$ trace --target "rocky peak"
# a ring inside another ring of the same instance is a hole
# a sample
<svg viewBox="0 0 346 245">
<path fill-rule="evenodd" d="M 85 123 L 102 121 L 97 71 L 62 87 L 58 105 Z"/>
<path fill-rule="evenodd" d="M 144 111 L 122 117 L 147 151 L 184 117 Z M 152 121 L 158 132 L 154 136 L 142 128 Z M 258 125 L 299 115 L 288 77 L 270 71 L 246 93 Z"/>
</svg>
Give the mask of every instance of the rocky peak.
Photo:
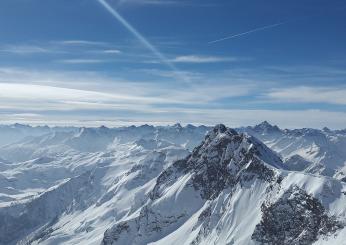
<svg viewBox="0 0 346 245">
<path fill-rule="evenodd" d="M 327 127 L 323 127 L 322 131 L 327 133 L 331 133 L 332 131 Z"/>
<path fill-rule="evenodd" d="M 269 127 L 273 127 L 272 126 L 268 121 L 264 121 L 257 126 Z"/>
<path fill-rule="evenodd" d="M 181 124 L 179 123 L 177 123 L 173 125 L 173 128 L 180 129 L 182 129 L 183 128 Z"/>
<path fill-rule="evenodd" d="M 265 163 L 271 164 L 272 162 L 278 165 L 282 164 L 281 160 L 270 150 L 264 145 L 254 138 L 244 134 L 240 134 L 233 130 L 221 124 L 214 127 L 206 136 L 202 144 L 194 149 L 191 155 L 184 159 L 176 162 L 159 176 L 157 183 L 152 196 L 154 198 L 159 197 L 161 186 L 166 186 L 168 182 L 174 181 L 179 175 L 186 174 L 192 174 L 192 183 L 196 190 L 200 190 L 202 198 L 207 199 L 212 199 L 218 196 L 223 189 L 233 186 L 240 181 L 245 180 L 245 174 L 247 181 L 257 177 L 263 180 L 272 180 L 274 176 L 274 171 L 269 168 Z"/>
<path fill-rule="evenodd" d="M 253 130 L 259 133 L 266 133 L 279 132 L 281 131 L 279 127 L 275 125 L 274 126 L 269 123 L 268 121 L 265 121 L 253 127 Z"/>
<path fill-rule="evenodd" d="M 221 124 L 217 124 L 208 134 L 207 133 L 206 140 L 212 140 L 217 137 L 220 136 L 226 136 L 238 135 L 238 134 L 235 130 L 231 129 L 228 129 L 225 125 Z"/>
</svg>

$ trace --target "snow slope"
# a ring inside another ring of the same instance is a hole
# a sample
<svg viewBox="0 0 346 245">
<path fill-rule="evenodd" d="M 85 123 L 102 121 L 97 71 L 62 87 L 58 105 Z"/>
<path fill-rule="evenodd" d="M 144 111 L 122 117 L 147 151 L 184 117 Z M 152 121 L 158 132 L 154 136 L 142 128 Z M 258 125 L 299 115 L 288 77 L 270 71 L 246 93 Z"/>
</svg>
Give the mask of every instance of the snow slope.
<svg viewBox="0 0 346 245">
<path fill-rule="evenodd" d="M 150 200 L 138 211 L 128 217 L 115 222 L 112 228 L 108 229 L 105 233 L 103 244 L 238 244 L 297 244 L 328 243 L 331 235 L 340 241 L 345 238 L 345 193 L 345 185 L 336 180 L 292 172 L 288 172 L 278 168 L 282 163 L 278 157 L 261 143 L 251 137 L 240 134 L 233 130 L 227 129 L 222 125 L 218 125 L 208 135 L 203 143 L 194 150 L 192 154 L 182 160 L 176 162 L 160 174 L 150 194 Z"/>
<path fill-rule="evenodd" d="M 14 125 L 0 125 L 0 146 L 2 146 L 13 143 L 17 142 L 27 137 L 38 136 L 40 136 L 54 131 L 61 132 L 76 131 L 77 129 L 78 128 L 70 127 L 55 127 L 51 128 L 47 126 L 42 126 L 32 127 L 28 125 L 16 124 L 12 124 Z"/>
<path fill-rule="evenodd" d="M 322 130 L 305 128 L 301 129 L 288 130 L 288 129 L 283 130 L 275 126 L 270 125 L 268 122 L 264 122 L 254 127 L 248 127 L 239 129 L 239 131 L 246 132 L 256 137 L 262 141 L 272 149 L 280 154 L 285 160 L 288 169 L 293 170 L 303 171 L 310 173 L 323 175 L 342 179 L 346 177 L 346 130 L 332 130 L 325 128 Z"/>
<path fill-rule="evenodd" d="M 0 244 L 138 244 L 196 244 L 342 244 L 346 238 L 346 184 L 337 179 L 306 171 L 301 162 L 310 166 L 306 159 L 295 157 L 290 164 L 292 169 L 287 168 L 288 163 L 282 161 L 278 154 L 254 137 L 220 125 L 213 128 L 188 126 L 177 125 L 165 127 L 140 126 L 110 129 L 105 127 L 95 128 L 83 128 L 73 131 L 52 131 L 46 134 L 23 139 L 19 142 L 0 147 Z"/>
</svg>

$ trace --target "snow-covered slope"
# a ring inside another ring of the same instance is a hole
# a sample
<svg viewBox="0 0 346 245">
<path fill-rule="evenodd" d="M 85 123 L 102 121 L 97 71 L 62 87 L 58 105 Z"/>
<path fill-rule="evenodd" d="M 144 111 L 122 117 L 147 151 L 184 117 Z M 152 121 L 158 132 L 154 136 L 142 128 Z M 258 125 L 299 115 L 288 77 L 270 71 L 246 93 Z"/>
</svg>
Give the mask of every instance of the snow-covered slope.
<svg viewBox="0 0 346 245">
<path fill-rule="evenodd" d="M 0 201 L 9 202 L 28 198 L 51 187 L 68 178 L 74 177 L 92 169 L 100 160 L 100 156 L 109 155 L 115 150 L 120 152 L 125 150 L 124 145 L 132 146 L 138 148 L 140 152 L 147 152 L 169 147 L 174 147 L 184 149 L 190 149 L 197 145 L 204 137 L 207 131 L 208 127 L 196 127 L 189 125 L 185 127 L 178 125 L 163 127 L 154 127 L 145 125 L 137 127 L 116 128 L 112 129 L 104 127 L 96 128 L 82 128 L 78 130 L 66 131 L 53 129 L 48 133 L 41 136 L 25 138 L 19 142 L 0 147 L 0 171 Z"/>
<path fill-rule="evenodd" d="M 345 130 L 332 130 L 325 128 L 322 130 L 305 128 L 303 129 L 287 130 L 289 129 L 282 130 L 276 126 L 272 126 L 268 122 L 264 122 L 254 127 L 241 128 L 240 131 L 244 131 L 256 137 L 262 141 L 272 149 L 282 155 L 286 162 L 288 169 L 301 171 L 303 170 L 310 173 L 319 174 L 334 177 L 340 179 L 345 178 L 346 174 L 346 134 Z"/>
<path fill-rule="evenodd" d="M 287 170 L 287 166 L 276 153 L 256 138 L 219 125 L 213 128 L 205 135 L 209 128 L 189 126 L 154 127 L 145 125 L 140 127 L 109 128 L 83 128 L 73 132 L 51 132 L 41 136 L 24 139 L 20 142 L 0 148 L 0 202 L 0 244 L 129 244 L 133 245 L 156 244 L 295 244 L 342 244 L 346 237 L 346 184 L 336 179 L 299 171 L 301 158 L 293 158 L 291 165 L 295 167 L 294 171 Z"/>
<path fill-rule="evenodd" d="M 343 203 L 346 199 L 344 193 L 346 186 L 335 180 L 298 173 L 284 171 L 280 169 L 282 162 L 273 152 L 253 138 L 236 132 L 221 125 L 217 125 L 208 135 L 203 143 L 194 150 L 192 154 L 182 160 L 176 162 L 160 174 L 150 194 L 150 199 L 137 211 L 127 217 L 115 222 L 112 228 L 107 230 L 103 239 L 103 244 L 264 244 L 302 244 L 323 243 L 331 239 L 342 241 L 346 232 L 344 227 L 346 207 Z"/>
<path fill-rule="evenodd" d="M 120 128 L 109 128 L 105 127 L 93 128 L 83 128 L 71 130 L 62 130 L 65 128 L 52 128 L 48 133 L 35 137 L 27 137 L 16 143 L 8 144 L 0 148 L 0 157 L 10 161 L 19 162 L 35 159 L 40 156 L 54 155 L 58 153 L 70 150 L 74 150 L 80 152 L 100 152 L 105 151 L 114 143 L 126 143 L 143 140 L 162 142 L 181 146 L 187 149 L 191 150 L 200 143 L 206 133 L 210 128 L 203 126 L 196 127 L 191 125 L 183 127 L 179 124 L 173 126 L 157 127 L 146 125 L 137 127 L 133 126 Z"/>
<path fill-rule="evenodd" d="M 18 124 L 15 124 L 11 125 L 0 125 L 0 147 L 6 145 L 17 142 L 27 137 L 34 136 L 38 136 L 46 134 L 52 132 L 63 132 L 76 131 L 77 129 L 78 128 L 70 127 L 55 127 L 51 128 L 47 126 L 40 126 L 34 127 L 27 125 Z"/>
</svg>

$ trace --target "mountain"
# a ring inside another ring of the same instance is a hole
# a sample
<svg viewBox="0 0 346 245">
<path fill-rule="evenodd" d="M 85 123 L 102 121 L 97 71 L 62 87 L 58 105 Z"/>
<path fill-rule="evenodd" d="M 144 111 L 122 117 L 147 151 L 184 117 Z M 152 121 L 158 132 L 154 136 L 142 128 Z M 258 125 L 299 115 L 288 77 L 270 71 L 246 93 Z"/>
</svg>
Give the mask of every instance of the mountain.
<svg viewBox="0 0 346 245">
<path fill-rule="evenodd" d="M 103 239 L 103 244 L 247 244 L 309 244 L 327 239 L 331 235 L 340 242 L 345 233 L 344 227 L 345 217 L 341 221 L 334 217 L 336 210 L 327 210 L 322 203 L 328 204 L 335 203 L 345 212 L 346 207 L 342 203 L 345 199 L 345 195 L 341 192 L 346 186 L 337 181 L 290 172 L 283 171 L 280 167 L 282 163 L 275 153 L 252 137 L 238 133 L 219 124 L 207 136 L 203 143 L 194 150 L 191 155 L 174 163 L 160 174 L 153 189 L 150 193 L 150 200 L 138 211 L 127 218 L 119 220 L 113 227 L 107 230 Z M 320 196 L 327 195 L 328 201 Z M 334 194 L 329 193 L 331 187 Z M 312 191 L 311 184 L 316 188 Z M 328 186 L 329 190 L 322 190 Z"/>
<path fill-rule="evenodd" d="M 290 130 L 288 129 L 283 130 L 275 126 L 271 125 L 267 122 L 264 122 L 256 126 L 237 129 L 241 132 L 246 132 L 261 140 L 269 147 L 280 154 L 285 160 L 287 167 L 287 169 L 292 170 L 304 171 L 310 173 L 323 175 L 333 177 L 338 179 L 342 179 L 346 177 L 346 130 L 332 130 L 325 128 L 322 130 L 306 128 Z"/>
<path fill-rule="evenodd" d="M 252 135 L 220 125 L 211 128 L 188 125 L 184 127 L 177 125 L 164 127 L 136 126 L 117 128 L 81 128 L 72 132 L 53 132 L 43 135 L 24 139 L 17 143 L 0 147 L 0 156 L 6 156 L 0 163 L 0 244 L 129 244 L 133 245 L 156 244 L 298 244 L 342 244 L 346 237 L 346 183 L 334 178 L 307 172 L 301 163 L 310 164 L 301 157 L 292 158 L 289 170 L 287 161 L 282 161 L 280 155 Z M 281 135 L 282 129 L 273 130 Z"/>
<path fill-rule="evenodd" d="M 27 125 L 20 124 L 16 123 L 17 124 L 9 125 L 0 125 L 0 146 L 2 146 L 14 143 L 19 141 L 27 137 L 31 137 L 40 136 L 54 131 L 57 132 L 65 132 L 74 131 L 77 129 L 73 127 L 56 127 L 40 126 L 34 127 Z"/>
<path fill-rule="evenodd" d="M 23 162 L 13 163 L 13 166 L 2 173 L 4 179 L 0 179 L 0 244 L 33 244 L 37 243 L 58 244 L 65 240 L 70 244 L 80 244 L 81 239 L 88 241 L 85 237 L 87 233 L 101 241 L 106 228 L 115 219 L 124 215 L 139 206 L 145 199 L 145 190 L 149 188 L 152 181 L 163 169 L 172 162 L 187 155 L 189 151 L 182 147 L 172 144 L 163 144 L 154 149 L 147 149 L 135 142 L 123 143 L 116 143 L 102 152 L 83 152 L 68 148 L 68 146 L 61 144 L 61 136 L 58 141 L 52 140 L 56 145 L 46 145 L 47 149 L 39 151 L 44 155 L 50 155 L 46 158 L 41 157 Z M 38 137 L 37 143 L 48 142 L 46 137 L 42 138 Z M 63 142 L 70 142 L 68 136 Z M 98 226 L 104 227 L 98 230 Z M 62 232 L 66 234 L 61 237 Z"/>
<path fill-rule="evenodd" d="M 145 125 L 138 127 L 134 126 L 118 128 L 108 128 L 103 126 L 98 128 L 75 128 L 72 130 L 62 130 L 65 128 L 53 128 L 47 133 L 33 137 L 28 137 L 24 138 L 18 142 L 6 145 L 0 148 L 0 157 L 10 161 L 21 162 L 31 160 L 40 157 L 53 156 L 63 154 L 67 151 L 75 151 L 87 153 L 106 152 L 108 147 L 112 147 L 113 144 L 120 144 L 138 141 L 142 140 L 165 141 L 170 144 L 178 145 L 191 150 L 201 141 L 206 133 L 211 128 L 203 126 L 196 127 L 191 125 L 184 127 L 178 124 L 177 125 L 162 127 L 156 127 Z"/>
</svg>

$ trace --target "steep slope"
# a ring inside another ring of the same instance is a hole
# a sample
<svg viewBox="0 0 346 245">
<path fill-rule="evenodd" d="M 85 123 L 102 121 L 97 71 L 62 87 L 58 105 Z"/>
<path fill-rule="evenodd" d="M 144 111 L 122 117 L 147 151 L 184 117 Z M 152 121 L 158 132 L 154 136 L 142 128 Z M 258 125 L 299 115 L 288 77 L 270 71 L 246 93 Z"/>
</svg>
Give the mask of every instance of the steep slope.
<svg viewBox="0 0 346 245">
<path fill-rule="evenodd" d="M 31 154 L 28 154 L 28 158 L 36 158 L 23 162 L 4 162 L 0 165 L 4 170 L 0 176 L 0 244 L 39 244 L 59 244 L 64 240 L 68 240 L 70 244 L 80 244 L 89 235 L 97 239 L 91 244 L 99 244 L 107 227 L 113 220 L 123 216 L 131 210 L 135 210 L 147 198 L 145 192 L 151 188 L 153 181 L 160 173 L 166 167 L 176 160 L 184 157 L 188 154 L 188 150 L 160 139 L 152 140 L 143 139 L 135 142 L 121 143 L 114 141 L 101 151 L 85 152 L 84 142 L 86 138 L 75 133 L 55 133 L 29 139 L 20 144 L 16 144 L 20 150 L 24 146 L 31 149 Z M 107 142 L 108 138 L 98 132 L 88 139 L 98 142 Z M 80 151 L 68 145 L 71 139 L 77 139 L 81 142 Z M 97 230 L 98 226 L 105 227 Z M 16 149 L 15 144 L 12 149 Z"/>
<path fill-rule="evenodd" d="M 181 148 L 171 147 L 152 150 L 144 150 L 133 144 L 118 145 L 118 150 L 113 150 L 94 159 L 92 163 L 91 170 L 75 177 L 69 178 L 39 194 L 33 195 L 28 199 L 13 201 L 10 205 L 0 208 L 0 244 L 13 244 L 19 240 L 24 244 L 30 243 L 51 244 L 60 244 L 62 240 L 66 240 L 70 244 L 80 244 L 80 238 L 87 244 L 86 236 L 98 237 L 98 242 L 91 244 L 100 244 L 105 229 L 113 220 L 121 217 L 141 206 L 146 199 L 145 193 L 150 189 L 152 180 L 156 178 L 163 169 L 173 161 L 185 156 L 188 152 Z M 97 230 L 100 225 L 103 229 Z"/>
<path fill-rule="evenodd" d="M 262 141 L 272 149 L 280 154 L 286 161 L 287 169 L 293 170 L 304 171 L 315 174 L 319 174 L 336 178 L 341 179 L 346 176 L 346 135 L 344 131 L 340 130 L 333 131 L 329 129 L 325 128 L 322 130 L 305 128 L 301 129 L 287 130 L 289 129 L 282 130 L 275 126 L 270 125 L 268 122 L 264 122 L 254 127 L 241 128 L 239 131 L 246 132 L 254 136 Z"/>
<path fill-rule="evenodd" d="M 207 135 L 204 142 L 194 150 L 192 154 L 182 160 L 176 162 L 160 174 L 153 189 L 150 193 L 150 199 L 140 210 L 117 222 L 104 233 L 103 244 L 131 244 L 135 245 L 148 244 L 254 244 L 266 242 L 268 244 L 287 244 L 311 244 L 327 237 L 331 234 L 336 235 L 344 227 L 346 206 L 342 202 L 346 200 L 344 196 L 345 187 L 337 181 L 314 177 L 307 175 L 287 172 L 280 169 L 282 162 L 272 151 L 252 137 L 238 133 L 219 124 Z M 270 229 L 268 222 L 280 223 L 286 219 L 288 224 L 292 216 L 297 216 L 288 227 L 280 226 Z M 332 184 L 332 191 L 323 189 Z M 292 208 L 292 204 L 300 204 L 299 208 Z M 306 226 L 299 226 L 302 219 Z M 309 221 L 317 221 L 311 225 Z M 336 210 L 329 209 L 332 205 Z M 345 235 L 344 229 L 341 236 Z M 334 215 L 338 214 L 338 220 Z"/>
<path fill-rule="evenodd" d="M 342 244 L 346 237 L 346 185 L 336 179 L 294 171 L 289 171 L 278 155 L 254 137 L 219 125 L 213 128 L 192 152 L 188 150 L 207 128 L 188 126 L 154 127 L 145 126 L 114 129 L 105 128 L 85 129 L 70 133 L 57 132 L 25 140 L 20 144 L 11 145 L 13 150 L 24 146 L 32 149 L 25 162 L 10 162 L 3 159 L 0 165 L 3 170 L 0 177 L 0 244 L 72 244 L 129 244 L 133 245 L 156 244 L 241 244 Z M 301 158 L 295 158 L 291 166 L 300 165 Z M 90 145 L 85 143 L 94 140 Z"/>
<path fill-rule="evenodd" d="M 18 142 L 6 145 L 0 148 L 0 156 L 5 159 L 15 162 L 22 162 L 32 160 L 39 157 L 54 156 L 69 151 L 76 151 L 86 153 L 104 152 L 111 148 L 113 143 L 117 144 L 119 143 L 124 144 L 142 140 L 166 142 L 169 145 L 176 145 L 191 150 L 201 142 L 209 128 L 204 126 L 197 127 L 190 125 L 183 127 L 179 124 L 176 125 L 156 127 L 145 125 L 137 127 L 134 126 L 118 128 L 108 128 L 103 126 L 98 128 L 73 128 L 73 130 L 67 130 L 70 128 L 51 128 L 49 133 L 42 134 L 36 137 L 27 137 Z"/>
<path fill-rule="evenodd" d="M 145 125 L 140 127 L 112 128 L 101 127 L 97 128 L 84 128 L 68 131 L 68 128 L 52 128 L 50 133 L 34 137 L 28 137 L 16 143 L 0 147 L 0 156 L 6 159 L 0 161 L 0 206 L 4 206 L 16 201 L 29 199 L 36 194 L 43 192 L 49 188 L 57 185 L 66 179 L 75 177 L 82 174 L 87 171 L 91 170 L 102 159 L 104 155 L 111 155 L 115 152 L 120 152 L 130 147 L 136 148 L 138 152 L 147 152 L 170 147 L 185 149 L 202 140 L 207 129 L 206 127 L 195 127 L 191 125 L 184 127 L 178 125 L 163 127 L 156 127 Z"/>
</svg>

